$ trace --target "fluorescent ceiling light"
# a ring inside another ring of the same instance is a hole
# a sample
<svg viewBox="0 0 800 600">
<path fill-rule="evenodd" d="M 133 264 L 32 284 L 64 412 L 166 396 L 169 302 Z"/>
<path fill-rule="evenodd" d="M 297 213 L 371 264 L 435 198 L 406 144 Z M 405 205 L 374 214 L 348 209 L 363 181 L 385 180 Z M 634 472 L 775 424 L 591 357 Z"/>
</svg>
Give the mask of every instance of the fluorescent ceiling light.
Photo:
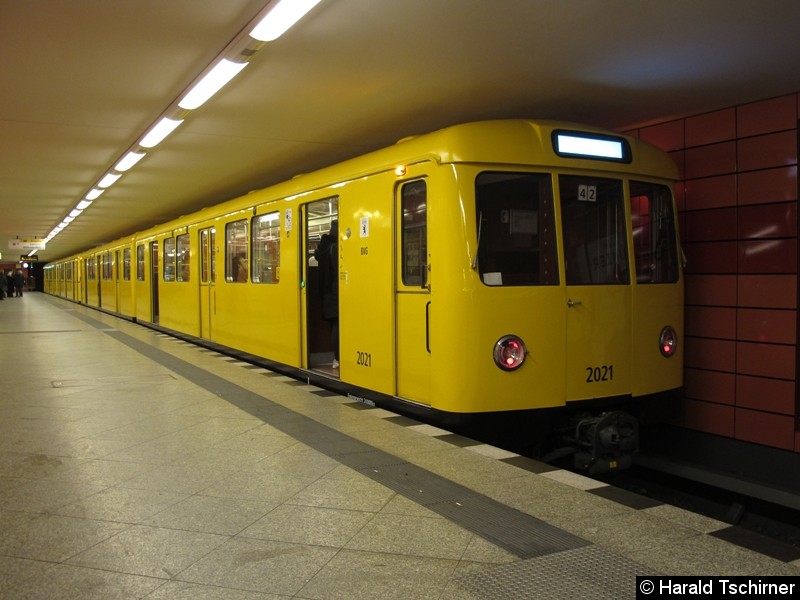
<svg viewBox="0 0 800 600">
<path fill-rule="evenodd" d="M 321 0 L 280 0 L 265 16 L 255 27 L 250 34 L 250 36 L 260 41 L 268 42 L 277 39 L 298 21 L 317 4 Z"/>
<path fill-rule="evenodd" d="M 92 203 L 92 201 L 87 199 L 81 201 L 76 205 L 76 209 L 82 211 L 89 207 Z M 88 194 L 87 197 L 88 199 Z"/>
<path fill-rule="evenodd" d="M 90 192 L 86 194 L 85 199 L 87 201 L 92 201 L 98 198 L 105 190 L 97 189 L 98 188 L 93 188 Z"/>
<path fill-rule="evenodd" d="M 119 174 L 108 173 L 97 183 L 98 187 L 103 188 L 108 188 L 118 180 L 122 176 Z"/>
<path fill-rule="evenodd" d="M 145 155 L 145 153 L 136 153 L 138 152 L 130 152 L 119 161 L 113 169 L 119 172 L 124 172 L 130 169 L 142 159 Z"/>
<path fill-rule="evenodd" d="M 223 59 L 200 80 L 184 97 L 178 104 L 179 107 L 189 110 L 196 109 L 204 103 L 240 72 L 248 63 L 233 62 L 227 59 Z"/>
<path fill-rule="evenodd" d="M 74 217 L 68 216 L 64 218 L 63 222 L 66 223 L 71 223 L 73 220 L 74 222 Z"/>
<path fill-rule="evenodd" d="M 81 214 L 83 210 L 73 209 L 69 214 L 70 217 L 75 218 Z"/>
<path fill-rule="evenodd" d="M 140 143 L 141 147 L 151 148 L 157 145 L 178 127 L 183 121 L 172 119 L 166 117 L 161 119 L 145 136 Z"/>
</svg>

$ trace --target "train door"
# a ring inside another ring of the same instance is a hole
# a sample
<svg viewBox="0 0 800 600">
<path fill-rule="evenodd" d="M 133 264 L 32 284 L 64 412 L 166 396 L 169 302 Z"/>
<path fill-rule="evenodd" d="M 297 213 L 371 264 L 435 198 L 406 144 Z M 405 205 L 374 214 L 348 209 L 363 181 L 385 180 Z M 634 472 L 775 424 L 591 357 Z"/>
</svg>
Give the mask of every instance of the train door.
<svg viewBox="0 0 800 600">
<path fill-rule="evenodd" d="M 159 277 L 159 261 L 158 242 L 153 240 L 150 244 L 151 270 L 151 307 L 152 323 L 158 324 L 159 320 L 159 295 L 158 291 Z"/>
<path fill-rule="evenodd" d="M 120 311 L 120 288 L 121 268 L 120 251 L 115 249 L 114 254 L 114 261 L 112 266 L 114 283 L 115 297 L 114 301 L 115 303 L 113 309 L 118 312 Z"/>
<path fill-rule="evenodd" d="M 567 341 L 566 380 L 567 400 L 575 400 L 629 394 L 631 383 L 631 291 L 627 243 L 627 222 L 622 181 L 595 177 L 560 175 L 559 182 L 566 289 Z"/>
<path fill-rule="evenodd" d="M 431 358 L 430 335 L 431 297 L 428 273 L 427 215 L 427 182 L 423 180 L 405 182 L 398 190 L 396 222 L 397 226 L 395 245 L 397 249 L 396 266 L 396 355 L 397 359 L 396 396 L 427 404 L 431 403 Z"/>
<path fill-rule="evenodd" d="M 303 255 L 303 285 L 301 289 L 302 297 L 305 348 L 303 353 L 304 367 L 324 372 L 335 377 L 339 377 L 339 366 L 335 354 L 338 354 L 338 329 L 338 306 L 333 303 L 332 286 L 336 287 L 336 294 L 338 298 L 338 269 L 329 272 L 325 267 L 325 262 L 334 259 L 338 265 L 338 244 L 332 249 L 326 249 L 328 244 L 320 246 L 323 236 L 331 234 L 331 229 L 334 222 L 338 223 L 338 197 L 333 197 L 306 204 L 302 208 L 304 250 Z M 338 230 L 333 235 L 338 239 Z"/>
<path fill-rule="evenodd" d="M 199 231 L 200 265 L 200 284 L 199 288 L 200 298 L 200 337 L 207 339 L 212 339 L 212 326 L 215 307 L 215 281 L 216 277 L 215 250 L 215 227 L 209 227 Z"/>
</svg>

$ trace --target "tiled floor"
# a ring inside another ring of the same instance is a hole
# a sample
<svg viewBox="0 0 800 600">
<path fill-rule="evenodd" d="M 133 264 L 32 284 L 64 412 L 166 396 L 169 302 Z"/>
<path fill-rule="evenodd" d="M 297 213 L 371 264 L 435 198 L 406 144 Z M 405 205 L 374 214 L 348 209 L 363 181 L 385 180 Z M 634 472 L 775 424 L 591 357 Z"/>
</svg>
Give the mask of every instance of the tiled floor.
<svg viewBox="0 0 800 600">
<path fill-rule="evenodd" d="M 594 598 L 635 597 L 635 574 L 799 575 L 800 563 L 790 554 L 776 559 L 707 534 L 727 529 L 727 525 L 663 505 L 627 503 L 603 496 L 597 483 L 565 472 L 525 470 L 511 453 L 456 438 L 441 429 L 398 418 L 383 409 L 352 410 L 352 401 L 242 365 L 127 322 L 39 293 L 0 302 L 0 341 L 4 349 L 4 392 L 0 400 L 0 598 L 301 599 L 356 598 L 536 598 L 577 597 L 582 584 L 567 570 L 595 566 L 606 575 L 591 583 Z"/>
</svg>

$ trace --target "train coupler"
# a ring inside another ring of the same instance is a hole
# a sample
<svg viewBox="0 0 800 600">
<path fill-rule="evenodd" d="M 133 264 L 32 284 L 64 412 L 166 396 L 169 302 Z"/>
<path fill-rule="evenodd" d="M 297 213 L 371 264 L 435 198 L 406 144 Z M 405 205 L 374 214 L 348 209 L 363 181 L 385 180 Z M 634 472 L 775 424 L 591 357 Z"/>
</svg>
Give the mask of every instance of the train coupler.
<svg viewBox="0 0 800 600">
<path fill-rule="evenodd" d="M 636 418 L 622 411 L 614 411 L 597 416 L 582 419 L 576 426 L 575 435 L 578 447 L 574 457 L 574 467 L 593 475 L 629 468 L 633 460 L 633 455 L 639 449 L 639 424 Z"/>
</svg>

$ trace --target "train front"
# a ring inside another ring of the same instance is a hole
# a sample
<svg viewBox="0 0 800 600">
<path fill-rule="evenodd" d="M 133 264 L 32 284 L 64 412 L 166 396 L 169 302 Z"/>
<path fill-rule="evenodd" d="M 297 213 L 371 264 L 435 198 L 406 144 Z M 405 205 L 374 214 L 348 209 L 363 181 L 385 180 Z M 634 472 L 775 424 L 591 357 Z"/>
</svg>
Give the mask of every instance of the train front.
<svg viewBox="0 0 800 600">
<path fill-rule="evenodd" d="M 531 125 L 530 146 L 504 165 L 461 165 L 459 175 L 462 202 L 469 192 L 474 199 L 474 225 L 466 218 L 467 236 L 473 225 L 474 247 L 463 280 L 437 281 L 447 308 L 435 311 L 436 321 L 445 321 L 449 345 L 471 350 L 462 354 L 458 367 L 437 361 L 456 388 L 449 410 L 476 414 L 501 413 L 532 426 L 539 438 L 544 428 L 557 432 L 558 452 L 573 454 L 576 467 L 595 473 L 627 467 L 638 448 L 639 425 L 633 413 L 641 398 L 680 388 L 682 380 L 683 284 L 672 184 L 677 174 L 674 165 L 662 152 L 630 138 L 567 126 Z"/>
</svg>

